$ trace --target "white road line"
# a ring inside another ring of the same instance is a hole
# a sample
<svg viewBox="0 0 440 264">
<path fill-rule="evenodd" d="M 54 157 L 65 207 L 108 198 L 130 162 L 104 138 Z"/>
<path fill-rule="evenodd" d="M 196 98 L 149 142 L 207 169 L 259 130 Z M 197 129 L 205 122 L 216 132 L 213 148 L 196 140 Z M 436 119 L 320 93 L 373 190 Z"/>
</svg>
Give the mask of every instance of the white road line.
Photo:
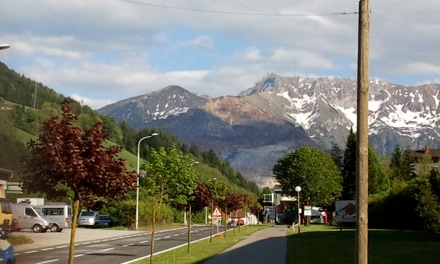
<svg viewBox="0 0 440 264">
<path fill-rule="evenodd" d="M 60 260 L 58 259 L 52 259 L 54 260 L 50 260 L 42 262 L 38 262 L 35 264 L 43 264 L 47 263 L 56 262 Z"/>
<path fill-rule="evenodd" d="M 46 249 L 41 249 L 41 251 L 45 251 L 52 250 L 55 248 L 44 248 Z"/>
<path fill-rule="evenodd" d="M 115 248 L 108 248 L 100 250 L 97 252 L 103 252 L 112 250 Z"/>
</svg>

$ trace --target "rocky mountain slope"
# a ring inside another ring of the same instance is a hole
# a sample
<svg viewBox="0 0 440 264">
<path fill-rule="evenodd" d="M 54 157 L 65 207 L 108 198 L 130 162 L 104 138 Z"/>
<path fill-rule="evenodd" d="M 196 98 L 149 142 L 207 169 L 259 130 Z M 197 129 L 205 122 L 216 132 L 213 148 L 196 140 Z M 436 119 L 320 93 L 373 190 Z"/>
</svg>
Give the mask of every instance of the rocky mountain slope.
<svg viewBox="0 0 440 264">
<path fill-rule="evenodd" d="M 180 87 L 170 86 L 149 94 L 124 100 L 100 109 L 99 113 L 113 116 L 119 121 L 125 120 L 135 128 L 156 127 L 178 137 L 183 143 L 197 145 L 204 150 L 213 149 L 245 176 L 261 185 L 270 184 L 272 167 L 279 157 L 303 145 L 315 146 L 327 151 L 334 143 L 344 148 L 347 135 L 350 128 L 356 129 L 356 79 L 284 77 L 269 73 L 252 87 L 242 92 L 237 96 L 228 96 L 216 98 L 195 95 Z M 416 149 L 425 146 L 440 147 L 440 136 L 436 129 L 439 125 L 439 92 L 440 84 L 433 84 L 411 87 L 394 84 L 381 80 L 370 80 L 369 112 L 370 142 L 378 152 L 390 152 L 398 144 Z"/>
</svg>

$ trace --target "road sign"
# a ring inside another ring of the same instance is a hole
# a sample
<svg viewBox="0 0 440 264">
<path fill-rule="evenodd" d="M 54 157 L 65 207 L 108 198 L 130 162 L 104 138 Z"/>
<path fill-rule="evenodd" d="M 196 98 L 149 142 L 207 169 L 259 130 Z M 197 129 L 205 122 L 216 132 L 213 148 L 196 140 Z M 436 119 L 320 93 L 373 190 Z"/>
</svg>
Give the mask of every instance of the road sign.
<svg viewBox="0 0 440 264">
<path fill-rule="evenodd" d="M 22 183 L 20 182 L 7 182 L 6 191 L 6 193 L 11 193 L 22 194 Z"/>
<path fill-rule="evenodd" d="M 215 218 L 221 218 L 222 216 L 222 214 L 219 208 L 217 207 L 215 207 L 214 211 L 212 213 L 212 217 Z"/>
<path fill-rule="evenodd" d="M 304 215 L 307 216 L 311 216 L 312 214 L 312 206 L 309 206 L 305 205 L 304 208 Z"/>
</svg>

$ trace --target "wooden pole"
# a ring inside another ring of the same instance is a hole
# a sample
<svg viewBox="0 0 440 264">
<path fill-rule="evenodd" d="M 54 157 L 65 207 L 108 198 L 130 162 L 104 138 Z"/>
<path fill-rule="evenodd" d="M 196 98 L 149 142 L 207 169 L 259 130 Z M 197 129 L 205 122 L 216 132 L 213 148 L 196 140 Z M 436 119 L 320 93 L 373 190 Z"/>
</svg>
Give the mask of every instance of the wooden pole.
<svg viewBox="0 0 440 264">
<path fill-rule="evenodd" d="M 191 224 L 192 220 L 191 215 L 192 214 L 191 209 L 191 205 L 189 205 L 188 224 L 188 250 L 186 251 L 190 252 L 191 236 Z"/>
<path fill-rule="evenodd" d="M 357 221 L 356 226 L 356 264 L 368 264 L 368 113 L 369 81 L 369 39 L 370 17 L 370 7 L 369 0 L 360 0 L 359 4 L 358 59 L 357 94 L 357 162 L 356 173 L 357 177 L 356 184 L 357 191 L 356 208 Z"/>
</svg>

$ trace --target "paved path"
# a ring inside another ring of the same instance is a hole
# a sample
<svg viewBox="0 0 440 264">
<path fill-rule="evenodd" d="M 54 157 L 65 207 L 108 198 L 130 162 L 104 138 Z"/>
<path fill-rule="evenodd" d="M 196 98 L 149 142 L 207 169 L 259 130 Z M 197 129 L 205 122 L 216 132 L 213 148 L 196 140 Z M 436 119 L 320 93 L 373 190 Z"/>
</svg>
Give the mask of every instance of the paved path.
<svg viewBox="0 0 440 264">
<path fill-rule="evenodd" d="M 247 238 L 241 241 L 225 251 L 203 263 L 206 264 L 249 264 L 263 263 L 278 264 L 284 264 L 287 250 L 287 242 L 286 233 L 288 230 L 287 226 L 277 226 L 258 231 L 254 233 Z"/>
</svg>

